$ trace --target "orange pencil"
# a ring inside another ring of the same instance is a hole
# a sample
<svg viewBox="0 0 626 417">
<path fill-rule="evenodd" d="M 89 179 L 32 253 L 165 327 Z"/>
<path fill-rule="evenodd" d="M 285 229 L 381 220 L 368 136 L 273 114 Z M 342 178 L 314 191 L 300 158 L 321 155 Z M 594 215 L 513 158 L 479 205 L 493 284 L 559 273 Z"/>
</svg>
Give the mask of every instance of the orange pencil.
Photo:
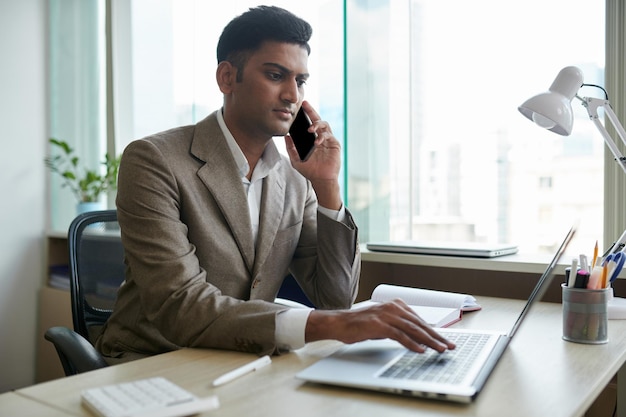
<svg viewBox="0 0 626 417">
<path fill-rule="evenodd" d="M 596 240 L 595 246 L 594 248 L 592 264 L 592 268 L 596 266 L 596 262 L 598 257 L 598 241 Z"/>
</svg>

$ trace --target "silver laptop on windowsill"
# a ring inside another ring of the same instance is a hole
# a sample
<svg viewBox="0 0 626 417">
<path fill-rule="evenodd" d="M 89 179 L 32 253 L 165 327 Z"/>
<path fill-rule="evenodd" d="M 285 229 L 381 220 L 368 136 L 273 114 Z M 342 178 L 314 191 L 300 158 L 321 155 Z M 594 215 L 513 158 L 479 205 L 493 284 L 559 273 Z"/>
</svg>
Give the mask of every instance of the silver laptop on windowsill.
<svg viewBox="0 0 626 417">
<path fill-rule="evenodd" d="M 496 243 L 462 242 L 447 242 L 417 241 L 414 240 L 410 241 L 392 241 L 370 242 L 366 244 L 367 249 L 371 251 L 377 251 L 397 253 L 420 254 L 469 257 L 484 258 L 492 258 L 516 253 L 518 249 L 517 245 L 512 244 Z"/>
</svg>

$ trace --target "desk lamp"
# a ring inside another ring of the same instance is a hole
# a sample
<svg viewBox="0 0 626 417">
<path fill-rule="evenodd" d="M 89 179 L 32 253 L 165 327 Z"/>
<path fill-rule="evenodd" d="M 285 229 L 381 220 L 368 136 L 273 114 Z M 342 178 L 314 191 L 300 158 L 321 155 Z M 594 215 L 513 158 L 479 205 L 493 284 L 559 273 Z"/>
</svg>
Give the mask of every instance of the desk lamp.
<svg viewBox="0 0 626 417">
<path fill-rule="evenodd" d="M 598 108 L 603 107 L 606 115 L 613 125 L 622 142 L 626 146 L 626 132 L 613 111 L 606 92 L 602 87 L 596 85 L 583 83 L 583 73 L 578 67 L 568 66 L 561 70 L 547 92 L 539 94 L 525 101 L 518 109 L 525 116 L 540 126 L 561 135 L 566 136 L 570 135 L 573 127 L 573 114 L 571 102 L 574 98 L 578 99 L 587 110 L 589 117 L 594 123 L 602 135 L 606 144 L 613 154 L 617 162 L 626 174 L 626 159 L 620 151 L 604 126 L 598 116 Z M 600 88 L 605 94 L 605 99 L 585 97 L 580 97 L 577 93 L 580 88 L 586 86 Z"/>
<path fill-rule="evenodd" d="M 525 101 L 518 109 L 524 116 L 533 121 L 539 126 L 561 135 L 566 136 L 570 135 L 573 127 L 573 114 L 571 102 L 574 98 L 578 99 L 587 110 L 589 117 L 594 123 L 602 135 L 606 144 L 614 156 L 616 161 L 626 174 L 626 159 L 619 149 L 598 117 L 598 108 L 603 107 L 607 117 L 613 125 L 623 144 L 626 145 L 626 132 L 618 119 L 611 106 L 605 89 L 597 85 L 583 83 L 583 73 L 578 67 L 568 66 L 561 70 L 547 92 L 541 93 Z M 626 318 L 626 299 L 613 299 L 609 306 L 609 318 Z M 605 99 L 585 97 L 579 97 L 578 90 L 582 87 L 595 87 L 601 89 L 604 93 Z M 620 251 L 626 242 L 626 230 L 620 238 L 607 252 Z"/>
</svg>

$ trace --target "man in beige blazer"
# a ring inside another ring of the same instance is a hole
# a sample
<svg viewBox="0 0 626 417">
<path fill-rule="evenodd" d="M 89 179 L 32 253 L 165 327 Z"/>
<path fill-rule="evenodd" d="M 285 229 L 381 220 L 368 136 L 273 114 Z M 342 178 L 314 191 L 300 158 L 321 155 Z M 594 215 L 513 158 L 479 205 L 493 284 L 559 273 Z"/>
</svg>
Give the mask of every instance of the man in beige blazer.
<svg viewBox="0 0 626 417">
<path fill-rule="evenodd" d="M 309 76 L 307 66 L 311 29 L 307 22 L 280 8 L 261 6 L 238 16 L 225 28 L 218 45 L 217 82 L 225 98 L 223 107 L 195 125 L 177 128 L 133 142 L 125 149 L 120 167 L 117 208 L 126 260 L 126 280 L 120 289 L 114 311 L 97 342 L 98 349 L 113 363 L 186 347 L 208 347 L 268 354 L 299 348 L 307 342 L 323 339 L 341 340 L 348 343 L 369 338 L 393 337 L 413 350 L 423 351 L 427 345 L 440 351 L 455 347 L 435 332 L 399 300 L 361 311 L 349 310 L 357 292 L 360 263 L 357 228 L 348 209 L 342 203 L 338 180 L 341 156 L 340 147 L 329 126 L 303 98 L 305 82 Z M 308 161 L 301 162 L 290 135 L 285 136 L 301 105 L 314 123 L 310 130 L 316 134 L 315 149 Z M 316 309 L 296 309 L 273 303 L 284 278 L 292 274 Z M 289 159 L 279 154 L 273 141 L 274 136 L 284 136 Z"/>
</svg>

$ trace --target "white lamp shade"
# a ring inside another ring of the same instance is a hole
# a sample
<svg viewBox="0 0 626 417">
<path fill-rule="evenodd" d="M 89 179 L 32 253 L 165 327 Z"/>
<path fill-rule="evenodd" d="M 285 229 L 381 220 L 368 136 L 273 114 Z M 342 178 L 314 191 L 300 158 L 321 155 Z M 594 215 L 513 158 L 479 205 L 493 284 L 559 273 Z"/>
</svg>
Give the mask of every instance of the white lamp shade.
<svg viewBox="0 0 626 417">
<path fill-rule="evenodd" d="M 570 103 L 583 83 L 583 75 L 581 70 L 576 67 L 571 66 L 562 69 L 559 73 L 547 92 L 539 94 L 525 101 L 518 109 L 524 116 L 533 121 L 540 126 L 561 135 L 567 136 L 571 133 L 573 125 L 573 111 Z"/>
</svg>

